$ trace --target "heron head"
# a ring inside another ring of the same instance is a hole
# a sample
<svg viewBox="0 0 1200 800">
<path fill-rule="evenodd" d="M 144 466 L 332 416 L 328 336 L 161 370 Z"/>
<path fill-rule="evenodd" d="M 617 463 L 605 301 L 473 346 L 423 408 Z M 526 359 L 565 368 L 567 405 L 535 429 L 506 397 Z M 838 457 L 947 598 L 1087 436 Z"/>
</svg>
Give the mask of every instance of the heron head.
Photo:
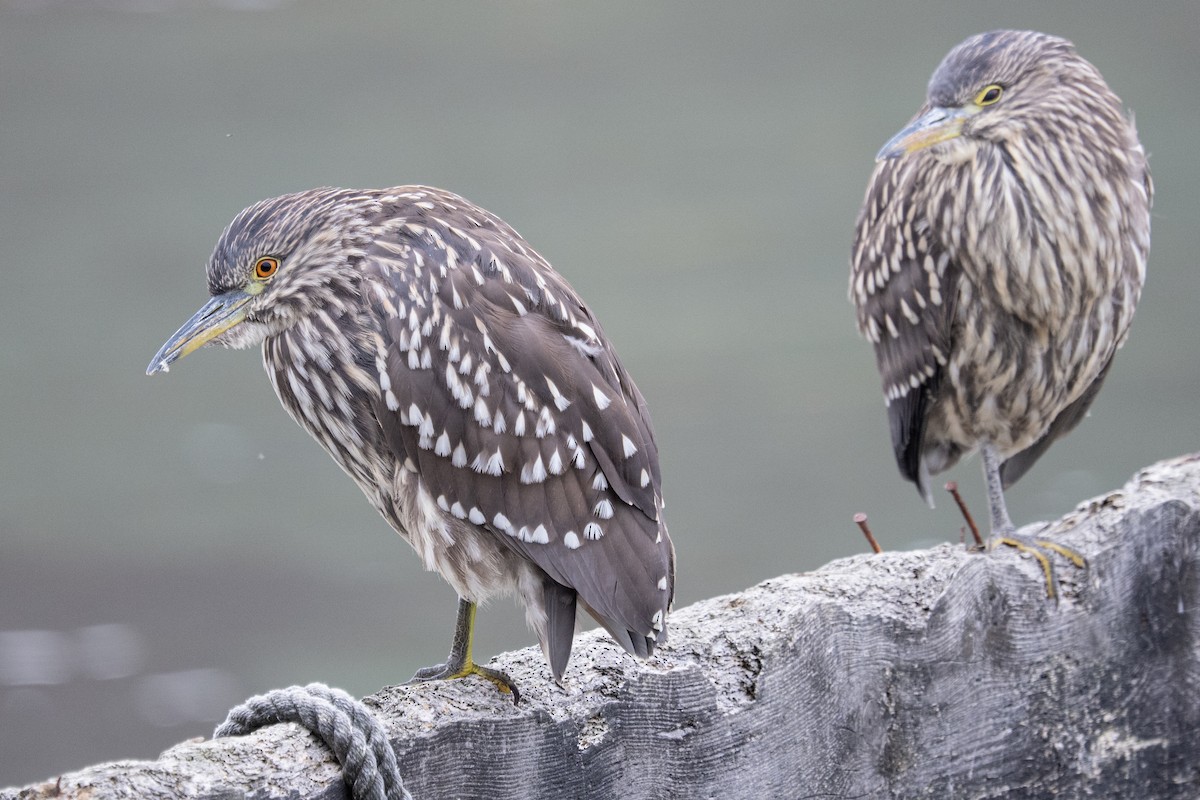
<svg viewBox="0 0 1200 800">
<path fill-rule="evenodd" d="M 1108 92 L 1097 70 L 1077 54 L 1070 41 L 1039 32 L 1002 30 L 972 36 L 950 51 L 936 70 L 928 85 L 926 102 L 913 120 L 886 143 L 876 157 L 880 161 L 930 149 L 935 156 L 954 161 L 969 157 L 977 147 L 987 143 L 998 144 L 1027 135 L 1048 137 L 1047 143 L 1069 126 L 1078 126 L 1089 113 L 1090 99 L 1107 100 Z"/>
<path fill-rule="evenodd" d="M 363 252 L 357 243 L 362 218 L 371 208 L 370 195 L 339 189 L 323 188 L 264 200 L 241 211 L 224 230 L 208 262 L 207 276 L 210 299 L 155 353 L 146 374 L 166 371 L 171 363 L 208 344 L 241 349 L 260 343 L 267 337 L 281 332 L 355 283 L 357 272 L 355 267 Z"/>
</svg>

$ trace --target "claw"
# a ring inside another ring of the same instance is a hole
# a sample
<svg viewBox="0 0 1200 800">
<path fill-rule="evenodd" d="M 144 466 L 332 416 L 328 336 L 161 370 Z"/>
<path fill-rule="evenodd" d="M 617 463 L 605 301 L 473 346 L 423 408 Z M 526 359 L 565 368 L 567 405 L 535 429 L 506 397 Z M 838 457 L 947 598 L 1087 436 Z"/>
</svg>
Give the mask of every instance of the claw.
<svg viewBox="0 0 1200 800">
<path fill-rule="evenodd" d="M 476 675 L 493 683 L 500 692 L 513 695 L 514 705 L 519 704 L 521 694 L 512 680 L 505 672 L 478 665 L 472 658 L 473 629 L 476 611 L 475 603 L 460 597 L 454 637 L 450 654 L 446 663 L 418 670 L 408 682 L 409 685 L 437 680 L 447 680 L 463 678 Z"/>
<path fill-rule="evenodd" d="M 492 682 L 501 693 L 513 695 L 514 706 L 520 703 L 520 693 L 515 683 L 505 672 L 482 666 L 470 661 L 457 664 L 449 663 L 419 669 L 407 683 L 409 685 L 439 680 L 448 680 L 464 678 L 475 675 Z"/>
<path fill-rule="evenodd" d="M 984 444 L 981 450 L 991 515 L 991 533 L 987 550 L 993 550 L 996 544 L 1003 544 L 1028 553 L 1037 559 L 1045 577 L 1048 599 L 1057 600 L 1056 586 L 1057 582 L 1054 565 L 1045 551 L 1056 553 L 1072 562 L 1078 568 L 1086 568 L 1086 561 L 1083 556 L 1061 545 L 1046 540 L 1026 537 L 1017 534 L 1009 516 L 1004 500 L 1001 472 L 1002 458 L 991 444 Z"/>
<path fill-rule="evenodd" d="M 1070 561 L 1077 567 L 1082 569 L 1086 568 L 1087 564 L 1085 557 L 1075 551 L 1053 542 L 1040 539 L 1034 539 L 1035 544 L 1057 553 Z"/>
<path fill-rule="evenodd" d="M 1045 551 L 1051 551 L 1069 560 L 1078 568 L 1086 568 L 1086 560 L 1082 555 L 1059 544 L 1043 539 L 1028 538 L 1012 533 L 995 537 L 992 548 L 998 545 L 1009 546 L 1031 555 L 1038 561 L 1045 578 L 1048 599 L 1056 600 L 1057 577 L 1054 565 Z"/>
</svg>

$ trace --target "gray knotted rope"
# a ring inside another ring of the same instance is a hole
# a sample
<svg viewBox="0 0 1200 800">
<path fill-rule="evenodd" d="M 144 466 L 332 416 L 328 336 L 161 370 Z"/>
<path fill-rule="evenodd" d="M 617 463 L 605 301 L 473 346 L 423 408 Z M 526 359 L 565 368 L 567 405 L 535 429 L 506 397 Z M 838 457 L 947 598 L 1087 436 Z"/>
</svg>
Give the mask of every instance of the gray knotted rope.
<svg viewBox="0 0 1200 800">
<path fill-rule="evenodd" d="M 354 800 L 412 800 L 402 781 L 394 752 L 389 744 L 383 727 L 367 707 L 345 692 L 319 683 L 313 683 L 304 687 L 294 686 L 254 696 L 230 711 L 225 721 L 214 731 L 214 738 L 245 735 L 262 726 L 283 722 L 296 722 L 315 734 L 334 754 L 342 768 L 344 778 Z"/>
</svg>

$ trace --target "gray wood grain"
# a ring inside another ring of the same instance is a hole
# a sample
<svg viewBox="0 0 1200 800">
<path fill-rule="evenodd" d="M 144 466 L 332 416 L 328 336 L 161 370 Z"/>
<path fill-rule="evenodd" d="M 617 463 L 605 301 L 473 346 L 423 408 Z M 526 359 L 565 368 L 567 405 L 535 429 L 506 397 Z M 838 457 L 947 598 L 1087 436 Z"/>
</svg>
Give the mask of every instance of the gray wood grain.
<svg viewBox="0 0 1200 800">
<path fill-rule="evenodd" d="M 1088 556 L 1087 571 L 1060 568 L 1061 602 L 1046 601 L 1037 564 L 1011 551 L 972 555 L 956 545 L 842 559 L 810 574 L 781 576 L 744 591 L 676 610 L 670 642 L 647 664 L 638 664 L 598 633 L 581 634 L 563 689 L 552 683 L 539 651 L 523 649 L 497 659 L 525 692 L 518 709 L 480 680 L 384 689 L 366 700 L 386 719 L 407 787 L 419 798 L 611 798 L 1096 797 L 1195 798 L 1200 785 L 1200 454 L 1157 464 L 1137 474 L 1123 490 L 1089 501 L 1047 529 L 1048 535 Z M 180 744 L 154 762 L 122 762 L 88 768 L 51 783 L 0 791 L 0 798 L 345 798 L 337 768 L 309 734 L 284 724 L 242 738 Z"/>
</svg>

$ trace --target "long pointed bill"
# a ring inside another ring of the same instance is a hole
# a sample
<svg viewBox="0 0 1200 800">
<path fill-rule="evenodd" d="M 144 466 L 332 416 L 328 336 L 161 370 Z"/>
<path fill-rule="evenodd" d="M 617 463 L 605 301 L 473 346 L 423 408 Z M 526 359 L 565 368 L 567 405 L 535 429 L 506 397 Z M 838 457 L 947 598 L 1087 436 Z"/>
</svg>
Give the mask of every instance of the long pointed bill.
<svg viewBox="0 0 1200 800">
<path fill-rule="evenodd" d="M 245 306 L 254 296 L 239 289 L 212 298 L 163 344 L 148 366 L 147 375 L 168 371 L 170 364 L 200 348 L 242 321 L 247 313 Z"/>
<path fill-rule="evenodd" d="M 973 113 L 966 108 L 934 107 L 893 136 L 881 149 L 876 157 L 877 162 L 912 153 L 936 144 L 960 136 L 964 121 Z"/>
</svg>

